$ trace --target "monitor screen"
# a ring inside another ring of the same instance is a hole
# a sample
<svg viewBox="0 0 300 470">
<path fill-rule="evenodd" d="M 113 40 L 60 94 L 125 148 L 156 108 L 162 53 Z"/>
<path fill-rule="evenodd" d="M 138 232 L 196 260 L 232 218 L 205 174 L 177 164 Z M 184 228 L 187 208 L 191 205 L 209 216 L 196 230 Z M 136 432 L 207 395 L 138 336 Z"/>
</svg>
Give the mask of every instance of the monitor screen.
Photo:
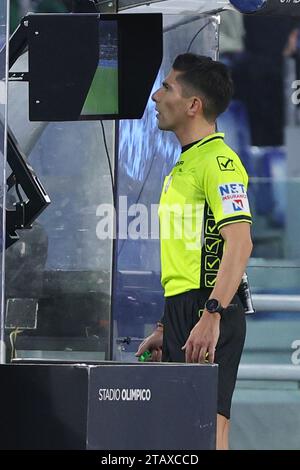
<svg viewBox="0 0 300 470">
<path fill-rule="evenodd" d="M 67 121 L 109 119 L 137 119 L 142 117 L 162 61 L 163 39 L 162 14 L 29 14 L 28 19 L 29 74 L 29 117 L 31 121 Z"/>
<path fill-rule="evenodd" d="M 111 115 L 119 113 L 118 92 L 118 66 L 119 62 L 118 57 L 118 24 L 116 20 L 106 21 L 99 20 L 99 59 L 95 74 L 80 115 L 92 118 L 101 115 Z"/>
</svg>

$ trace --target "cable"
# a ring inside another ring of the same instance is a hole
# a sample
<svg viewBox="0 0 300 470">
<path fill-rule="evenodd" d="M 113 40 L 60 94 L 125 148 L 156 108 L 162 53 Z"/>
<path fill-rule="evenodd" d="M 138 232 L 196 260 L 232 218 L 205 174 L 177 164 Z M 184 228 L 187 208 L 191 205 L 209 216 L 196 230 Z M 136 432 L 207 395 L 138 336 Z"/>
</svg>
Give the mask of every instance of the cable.
<svg viewBox="0 0 300 470">
<path fill-rule="evenodd" d="M 191 42 L 190 42 L 186 52 L 188 53 L 190 50 L 193 43 L 197 37 L 211 22 L 211 20 L 210 20 L 203 26 L 202 26 L 192 39 Z"/>
<path fill-rule="evenodd" d="M 107 157 L 110 174 L 111 180 L 112 192 L 113 204 L 115 208 L 115 202 L 114 185 L 114 181 L 111 163 L 111 161 L 108 149 L 105 130 L 102 119 L 101 121 L 100 119 L 100 124 L 102 129 L 103 139 L 106 153 L 106 157 Z"/>
<path fill-rule="evenodd" d="M 11 347 L 11 357 L 10 361 L 12 362 L 12 360 L 17 358 L 16 343 L 17 338 L 18 334 L 22 333 L 24 331 L 16 327 L 16 329 L 11 332 L 9 336 Z"/>
</svg>

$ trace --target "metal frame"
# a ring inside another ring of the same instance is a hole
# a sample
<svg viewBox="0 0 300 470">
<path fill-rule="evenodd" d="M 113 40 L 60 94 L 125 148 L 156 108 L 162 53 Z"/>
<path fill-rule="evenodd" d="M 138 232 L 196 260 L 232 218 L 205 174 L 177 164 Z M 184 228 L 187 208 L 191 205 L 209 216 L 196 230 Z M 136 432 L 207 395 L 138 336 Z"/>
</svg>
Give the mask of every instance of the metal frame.
<svg viewBox="0 0 300 470">
<path fill-rule="evenodd" d="M 25 155 L 20 148 L 16 139 L 12 131 L 8 127 L 7 132 L 7 162 L 12 171 L 11 175 L 7 178 L 7 188 L 8 192 L 14 185 L 21 201 L 15 203 L 15 210 L 6 209 L 6 249 L 19 239 L 19 237 L 15 230 L 22 229 L 30 229 L 33 222 L 40 214 L 51 202 L 49 197 L 38 178 L 33 169 L 27 164 Z M 11 38 L 9 44 L 9 70 L 25 50 L 27 46 L 27 21 L 25 16 Z M 13 80 L 24 81 L 28 80 L 28 73 L 15 73 L 9 75 Z M 23 201 L 18 188 L 19 184 L 29 200 Z M 0 56 L 6 53 L 6 46 L 0 52 Z M 0 128 L 4 128 L 4 124 L 0 120 Z"/>
<path fill-rule="evenodd" d="M 8 129 L 7 137 L 8 141 L 7 152 L 7 161 L 13 172 L 7 180 L 8 190 L 15 186 L 20 185 L 29 200 L 15 203 L 15 210 L 6 209 L 6 249 L 19 239 L 16 229 L 30 229 L 33 222 L 40 214 L 51 202 L 49 197 L 34 171 L 26 162 L 26 158 L 19 147 L 17 142 L 11 130 Z"/>
</svg>

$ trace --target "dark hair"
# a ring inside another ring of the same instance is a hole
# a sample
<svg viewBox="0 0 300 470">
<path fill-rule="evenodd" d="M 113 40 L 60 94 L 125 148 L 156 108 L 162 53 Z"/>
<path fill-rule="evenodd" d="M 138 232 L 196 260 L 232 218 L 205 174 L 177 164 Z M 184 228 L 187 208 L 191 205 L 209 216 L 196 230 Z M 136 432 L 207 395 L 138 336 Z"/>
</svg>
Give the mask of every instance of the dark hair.
<svg viewBox="0 0 300 470">
<path fill-rule="evenodd" d="M 209 57 L 197 55 L 190 53 L 186 53 L 178 56 L 175 60 L 173 65 L 173 69 L 181 73 L 177 78 L 183 87 L 183 96 L 190 96 L 195 93 L 201 98 L 203 103 L 203 113 L 205 118 L 209 121 L 214 121 L 219 115 L 225 111 L 229 104 L 233 94 L 233 83 L 228 69 L 223 63 L 213 60 Z"/>
</svg>

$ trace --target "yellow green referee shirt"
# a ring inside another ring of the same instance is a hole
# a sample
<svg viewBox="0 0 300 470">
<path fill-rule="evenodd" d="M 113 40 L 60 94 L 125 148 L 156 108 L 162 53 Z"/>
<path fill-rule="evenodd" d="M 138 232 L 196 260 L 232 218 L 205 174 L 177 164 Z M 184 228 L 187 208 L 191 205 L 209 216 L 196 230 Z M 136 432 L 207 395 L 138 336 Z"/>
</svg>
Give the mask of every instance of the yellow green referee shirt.
<svg viewBox="0 0 300 470">
<path fill-rule="evenodd" d="M 166 296 L 171 296 L 194 289 L 214 287 L 223 252 L 224 242 L 219 229 L 228 224 L 243 222 L 252 223 L 247 194 L 248 177 L 244 167 L 236 153 L 224 143 L 224 133 L 215 133 L 203 139 L 182 153 L 179 160 L 169 175 L 165 178 L 159 206 L 162 284 Z"/>
</svg>

